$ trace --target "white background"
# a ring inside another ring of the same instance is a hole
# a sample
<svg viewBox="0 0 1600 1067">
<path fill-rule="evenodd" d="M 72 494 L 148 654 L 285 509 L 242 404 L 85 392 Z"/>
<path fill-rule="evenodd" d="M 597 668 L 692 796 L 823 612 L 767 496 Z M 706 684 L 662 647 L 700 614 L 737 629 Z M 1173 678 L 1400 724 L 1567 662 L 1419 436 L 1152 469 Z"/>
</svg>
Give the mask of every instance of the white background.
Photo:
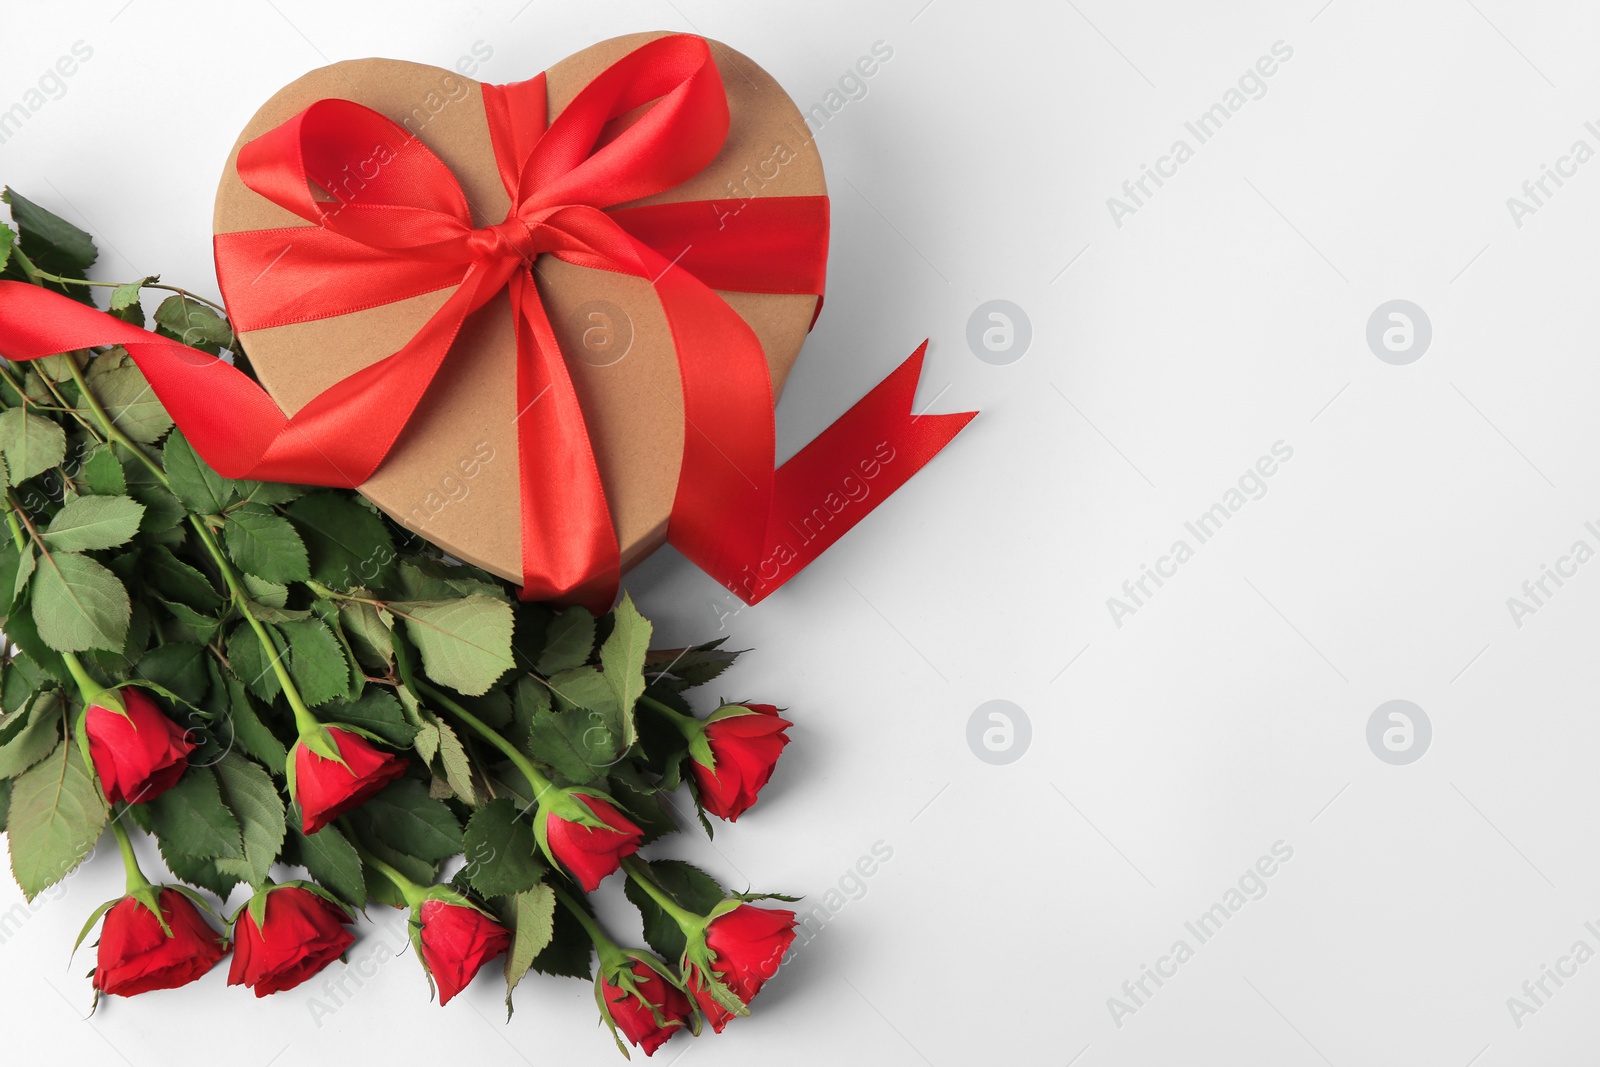
<svg viewBox="0 0 1600 1067">
<path fill-rule="evenodd" d="M 1505 202 L 1600 120 L 1599 13 L 1589 5 L 1476 0 L 1249 3 L 837 0 L 779 5 L 686 0 L 603 3 L 92 2 L 12 3 L 0 41 L 0 107 L 10 106 L 79 39 L 94 55 L 0 150 L 0 178 L 95 233 L 110 280 L 157 272 L 215 295 L 209 247 L 212 192 L 236 130 L 283 83 L 328 60 L 378 55 L 450 66 L 480 40 L 494 49 L 479 77 L 513 82 L 600 38 L 646 28 L 696 30 L 755 56 L 808 109 L 881 39 L 895 54 L 818 135 L 835 202 L 829 301 L 779 409 L 781 447 L 798 448 L 931 334 L 918 409 L 983 413 L 925 472 L 777 596 L 735 616 L 721 588 L 667 551 L 628 579 L 666 644 L 730 633 L 755 650 L 719 690 L 790 707 L 795 738 L 758 809 L 716 838 L 672 845 L 731 883 L 807 893 L 812 907 L 844 877 L 855 893 L 725 1034 L 667 1045 L 658 1062 L 957 1064 L 1579 1064 L 1600 1050 L 1600 962 L 1589 962 L 1518 1026 L 1506 1004 L 1600 920 L 1594 637 L 1600 612 L 1600 563 L 1589 563 L 1517 626 L 1506 603 L 1599 520 L 1594 327 L 1600 161 L 1583 168 L 1518 227 Z M 87 1022 L 89 954 L 66 958 L 82 918 L 121 883 L 107 853 L 31 909 L 0 887 L 3 1059 L 13 1062 L 324 1064 L 357 1057 L 551 1064 L 614 1061 L 583 983 L 531 976 L 507 1026 L 492 973 L 441 1012 L 409 956 L 391 960 L 396 915 L 376 916 L 351 958 L 385 963 L 333 1016 L 318 1013 L 319 983 L 261 1002 L 225 985 L 222 967 L 188 990 L 109 1003 Z M 1120 627 L 1106 604 L 1280 440 L 1294 457 Z M 1278 40 L 1294 53 L 1212 140 L 1118 227 L 1106 200 L 1160 156 Z M 1369 750 L 1365 725 L 1378 704 L 1400 697 L 1427 711 L 1434 740 L 1419 762 L 1394 767 Z M 1015 302 L 1032 321 L 1032 346 L 1009 366 L 981 362 L 966 343 L 968 316 L 995 297 Z M 1426 309 L 1434 339 L 1411 365 L 1380 362 L 1364 337 L 1373 309 L 1399 297 Z M 1032 742 L 1016 762 L 992 766 L 968 748 L 968 718 L 993 698 L 1025 709 Z M 1206 945 L 1185 930 L 1280 840 L 1294 854 Z M 1183 937 L 1196 954 L 1119 1025 L 1107 1002 Z M 857 889 L 847 872 L 881 840 L 894 855 Z"/>
</svg>

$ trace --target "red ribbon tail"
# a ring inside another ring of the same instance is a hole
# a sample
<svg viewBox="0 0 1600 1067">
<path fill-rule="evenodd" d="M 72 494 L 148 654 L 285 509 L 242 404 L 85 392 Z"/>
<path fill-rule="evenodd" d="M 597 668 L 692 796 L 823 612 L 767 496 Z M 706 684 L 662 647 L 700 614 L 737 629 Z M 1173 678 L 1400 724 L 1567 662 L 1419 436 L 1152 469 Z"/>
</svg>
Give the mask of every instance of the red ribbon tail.
<svg viewBox="0 0 1600 1067">
<path fill-rule="evenodd" d="M 737 574 L 714 575 L 746 603 L 755 605 L 803 569 L 905 483 L 964 428 L 977 412 L 914 415 L 912 407 L 927 345 L 927 341 L 853 407 L 777 471 L 773 503 L 764 540 L 766 557 L 750 562 Z"/>
</svg>

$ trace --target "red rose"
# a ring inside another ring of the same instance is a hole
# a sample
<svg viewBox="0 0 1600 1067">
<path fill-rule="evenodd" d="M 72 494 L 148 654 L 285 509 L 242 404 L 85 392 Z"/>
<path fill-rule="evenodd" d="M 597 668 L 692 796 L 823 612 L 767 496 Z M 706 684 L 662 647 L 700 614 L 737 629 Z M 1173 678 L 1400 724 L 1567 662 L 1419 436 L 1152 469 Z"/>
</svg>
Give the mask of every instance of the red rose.
<svg viewBox="0 0 1600 1067">
<path fill-rule="evenodd" d="M 110 995 L 131 996 L 151 990 L 180 987 L 203 976 L 225 953 L 225 941 L 204 919 L 193 903 L 183 894 L 169 887 L 159 890 L 159 903 L 171 935 L 163 931 L 160 920 L 147 906 L 130 896 L 119 901 L 105 914 L 93 978 L 93 988 Z"/>
<path fill-rule="evenodd" d="M 251 986 L 258 998 L 300 985 L 342 954 L 356 939 L 344 926 L 354 921 L 343 909 L 318 893 L 292 884 L 268 890 L 265 900 L 264 921 L 258 926 L 247 905 L 239 914 L 234 931 L 234 952 L 227 984 Z"/>
<path fill-rule="evenodd" d="M 606 977 L 602 977 L 600 988 L 604 1007 L 615 1025 L 634 1046 L 641 1047 L 649 1057 L 679 1029 L 685 1027 L 690 1019 L 691 1005 L 686 995 L 645 962 L 634 960 L 631 967 L 634 993 Z"/>
<path fill-rule="evenodd" d="M 790 741 L 784 732 L 793 724 L 779 716 L 773 705 L 746 705 L 732 714 L 715 713 L 704 725 L 703 732 L 714 759 L 714 767 L 709 767 L 697 760 L 691 762 L 702 805 L 714 815 L 733 822 L 755 802 L 758 794 L 768 781 L 783 749 Z"/>
<path fill-rule="evenodd" d="M 748 1004 L 773 974 L 795 938 L 795 913 L 786 910 L 768 909 L 743 904 L 711 921 L 706 931 L 706 944 L 711 953 L 711 969 L 738 998 Z M 705 977 L 698 968 L 690 966 L 689 987 L 714 1030 L 720 1032 L 734 1015 L 712 997 Z"/>
<path fill-rule="evenodd" d="M 553 813 L 548 815 L 546 829 L 549 848 L 556 859 L 570 870 L 586 892 L 593 892 L 604 878 L 618 869 L 622 858 L 637 851 L 644 832 L 604 799 L 573 792 L 570 797 L 604 823 L 603 827 L 589 826 L 566 820 Z"/>
<path fill-rule="evenodd" d="M 388 784 L 406 773 L 408 763 L 398 755 L 381 751 L 360 735 L 332 726 L 325 729 L 344 761 L 344 765 L 313 752 L 303 741 L 294 750 L 295 797 L 302 808 L 304 834 L 315 833 L 339 814 L 358 806 Z"/>
<path fill-rule="evenodd" d="M 104 793 L 110 802 L 146 802 L 175 785 L 187 767 L 188 755 L 196 746 L 185 737 L 185 731 L 164 715 L 152 699 L 139 689 L 129 688 L 119 692 L 127 714 L 94 703 L 87 708 L 85 725 L 91 758 Z"/>
<path fill-rule="evenodd" d="M 441 1007 L 468 985 L 484 964 L 507 950 L 511 942 L 511 935 L 506 929 L 475 908 L 429 898 L 420 907 L 420 937 L 424 962 L 438 987 Z"/>
</svg>

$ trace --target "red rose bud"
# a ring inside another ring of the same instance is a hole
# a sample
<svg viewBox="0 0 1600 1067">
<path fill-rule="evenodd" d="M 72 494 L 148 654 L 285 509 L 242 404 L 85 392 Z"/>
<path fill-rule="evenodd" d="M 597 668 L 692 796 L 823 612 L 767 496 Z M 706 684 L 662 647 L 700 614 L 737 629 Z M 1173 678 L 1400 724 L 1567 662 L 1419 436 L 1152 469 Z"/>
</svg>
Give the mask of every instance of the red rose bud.
<svg viewBox="0 0 1600 1067">
<path fill-rule="evenodd" d="M 691 1017 L 691 1005 L 683 991 L 642 960 L 631 960 L 630 982 L 617 975 L 602 975 L 599 981 L 599 995 L 603 1008 L 617 1029 L 634 1045 L 650 1056 L 678 1030 L 687 1026 Z"/>
<path fill-rule="evenodd" d="M 92 983 L 97 991 L 126 997 L 157 989 L 180 987 L 201 977 L 225 954 L 225 940 L 205 920 L 194 904 L 183 894 L 171 888 L 159 889 L 159 904 L 170 934 L 162 928 L 161 918 L 133 896 L 123 898 L 105 914 Z"/>
<path fill-rule="evenodd" d="M 315 833 L 339 814 L 358 806 L 407 771 L 407 762 L 400 756 L 382 751 L 358 734 L 334 727 L 324 729 L 324 735 L 331 740 L 344 762 L 327 759 L 315 752 L 302 740 L 294 748 L 294 794 L 302 809 L 304 834 Z"/>
<path fill-rule="evenodd" d="M 580 793 L 568 793 L 567 797 L 603 825 L 593 826 L 564 818 L 545 807 L 547 821 L 545 831 L 550 851 L 556 860 L 568 868 L 586 892 L 592 892 L 605 877 L 618 870 L 622 858 L 636 852 L 643 835 L 642 830 L 606 800 Z"/>
<path fill-rule="evenodd" d="M 174 785 L 187 767 L 189 754 L 196 746 L 185 737 L 185 731 L 164 715 L 154 701 L 140 689 L 128 688 L 118 694 L 126 713 L 94 703 L 87 708 L 84 726 L 96 774 L 108 801 L 132 803 L 149 801 Z"/>
<path fill-rule="evenodd" d="M 258 998 L 299 986 L 345 952 L 356 938 L 344 927 L 354 921 L 342 907 L 313 891 L 293 884 L 270 888 L 259 905 L 263 918 L 259 923 L 249 904 L 239 912 L 234 929 L 234 952 L 227 984 L 251 987 Z"/>
<path fill-rule="evenodd" d="M 756 802 L 758 793 L 767 783 L 783 749 L 790 741 L 785 732 L 792 724 L 779 716 L 773 705 L 752 704 L 728 706 L 717 710 L 704 724 L 702 731 L 713 760 L 710 765 L 703 761 L 704 753 L 695 754 L 696 745 L 691 748 L 693 773 L 703 808 L 717 816 L 733 822 Z"/>
<path fill-rule="evenodd" d="M 468 985 L 484 964 L 507 950 L 511 942 L 511 933 L 476 908 L 439 899 L 427 899 L 420 906 L 420 939 L 424 963 L 438 987 L 441 1007 Z"/>
<path fill-rule="evenodd" d="M 735 909 L 719 916 L 708 925 L 705 935 L 712 971 L 745 1005 L 749 1003 L 773 974 L 795 938 L 795 913 L 785 910 L 761 908 L 742 903 Z M 720 1032 L 735 1014 L 713 997 L 706 974 L 698 967 L 691 964 L 688 986 L 714 1030 Z"/>
</svg>

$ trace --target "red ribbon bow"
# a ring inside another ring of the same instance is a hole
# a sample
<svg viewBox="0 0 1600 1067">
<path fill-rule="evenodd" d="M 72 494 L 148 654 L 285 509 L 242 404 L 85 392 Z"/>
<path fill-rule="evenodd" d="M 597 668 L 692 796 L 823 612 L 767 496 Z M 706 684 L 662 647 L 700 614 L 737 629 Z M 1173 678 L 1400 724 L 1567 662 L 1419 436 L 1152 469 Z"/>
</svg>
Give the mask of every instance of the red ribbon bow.
<svg viewBox="0 0 1600 1067">
<path fill-rule="evenodd" d="M 667 540 L 748 603 L 755 604 L 810 562 L 943 447 L 974 413 L 912 417 L 910 407 L 926 345 L 784 466 L 775 470 L 772 384 L 760 342 L 714 290 L 822 294 L 829 217 L 826 197 L 779 197 L 618 207 L 676 186 L 713 162 L 730 123 L 724 89 L 705 40 L 681 34 L 650 41 L 602 72 L 546 128 L 545 78 L 481 89 L 498 168 L 513 206 L 504 222 L 476 229 L 459 183 L 439 159 L 387 117 L 347 100 L 322 100 L 240 149 L 237 167 L 247 187 L 318 226 L 217 235 L 218 274 L 236 330 L 245 331 L 329 317 L 453 287 L 451 296 L 403 348 L 324 390 L 290 418 L 249 378 L 226 364 L 40 288 L 0 282 L 0 351 L 16 360 L 111 343 L 125 346 L 200 454 L 224 476 L 345 487 L 359 486 L 380 466 L 436 375 L 467 316 L 508 289 L 517 329 L 523 597 L 607 607 L 615 596 L 620 571 L 618 545 L 580 405 L 531 272 L 538 254 L 650 280 L 669 322 L 682 380 L 686 443 Z M 312 176 L 331 174 L 378 146 L 397 144 L 351 200 L 320 200 L 312 194 Z M 647 104 L 637 121 L 609 140 L 608 123 Z M 870 499 L 864 481 L 874 479 L 884 491 Z"/>
</svg>

